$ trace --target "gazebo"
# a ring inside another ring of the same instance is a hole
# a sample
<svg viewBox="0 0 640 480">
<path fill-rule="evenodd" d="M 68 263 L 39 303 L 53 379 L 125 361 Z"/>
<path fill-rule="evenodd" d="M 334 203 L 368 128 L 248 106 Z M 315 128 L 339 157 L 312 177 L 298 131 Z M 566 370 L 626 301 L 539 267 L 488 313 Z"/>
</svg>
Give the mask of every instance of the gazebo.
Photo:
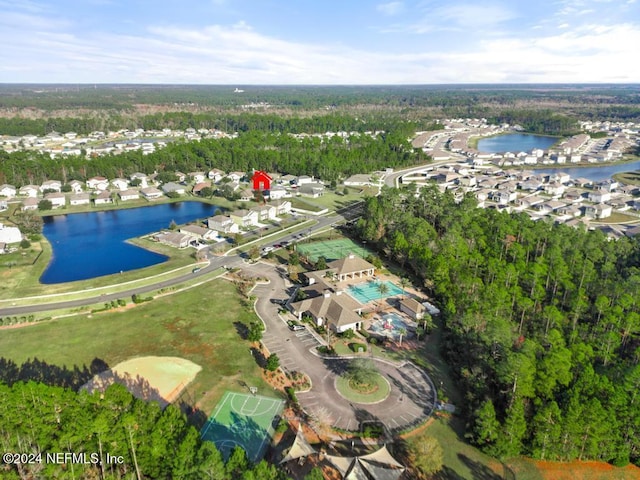
<svg viewBox="0 0 640 480">
<path fill-rule="evenodd" d="M 405 467 L 398 462 L 389 452 L 385 445 L 382 448 L 370 454 L 357 457 L 342 457 L 327 455 L 326 458 L 339 472 L 344 480 L 397 480 L 405 470 Z"/>
</svg>

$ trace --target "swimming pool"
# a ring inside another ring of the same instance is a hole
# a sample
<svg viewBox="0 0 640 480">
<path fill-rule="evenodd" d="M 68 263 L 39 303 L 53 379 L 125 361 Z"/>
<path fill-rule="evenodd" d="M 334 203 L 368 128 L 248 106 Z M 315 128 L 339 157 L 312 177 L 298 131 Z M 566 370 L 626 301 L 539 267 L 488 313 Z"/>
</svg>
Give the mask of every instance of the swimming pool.
<svg viewBox="0 0 640 480">
<path fill-rule="evenodd" d="M 386 281 L 382 282 L 378 281 L 369 281 L 364 283 L 348 286 L 348 293 L 361 304 L 366 304 L 368 302 L 402 294 L 403 290 L 390 281 Z M 379 288 L 380 283 L 387 285 L 387 293 L 381 295 Z"/>
</svg>

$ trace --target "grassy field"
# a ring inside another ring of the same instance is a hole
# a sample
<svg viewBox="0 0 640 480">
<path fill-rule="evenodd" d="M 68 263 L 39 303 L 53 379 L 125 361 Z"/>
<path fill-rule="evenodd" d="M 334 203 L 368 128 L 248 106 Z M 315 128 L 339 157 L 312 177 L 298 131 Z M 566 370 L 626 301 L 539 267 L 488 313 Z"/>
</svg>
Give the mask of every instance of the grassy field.
<svg viewBox="0 0 640 480">
<path fill-rule="evenodd" d="M 591 222 L 594 224 L 598 223 L 601 224 L 614 224 L 634 222 L 639 222 L 640 220 L 637 216 L 629 215 L 624 213 L 618 212 L 613 212 L 609 217 Z"/>
<path fill-rule="evenodd" d="M 629 172 L 625 172 L 617 173 L 613 175 L 613 179 L 619 182 L 626 184 L 632 185 L 636 185 L 640 186 L 640 171 L 631 171 Z"/>
<path fill-rule="evenodd" d="M 0 349 L 3 357 L 21 364 L 27 360 L 35 358 L 54 365 L 71 367 L 89 365 L 95 357 L 112 366 L 131 357 L 154 355 L 183 357 L 203 367 L 189 388 L 189 393 L 206 413 L 210 413 L 225 390 L 244 391 L 244 383 L 255 385 L 266 395 L 273 391 L 262 379 L 261 372 L 250 351 L 248 343 L 240 338 L 237 328 L 238 321 L 246 323 L 256 318 L 253 311 L 242 305 L 234 286 L 229 282 L 219 279 L 178 294 L 168 296 L 121 311 L 87 315 L 78 315 L 21 328 L 0 330 Z"/>
</svg>

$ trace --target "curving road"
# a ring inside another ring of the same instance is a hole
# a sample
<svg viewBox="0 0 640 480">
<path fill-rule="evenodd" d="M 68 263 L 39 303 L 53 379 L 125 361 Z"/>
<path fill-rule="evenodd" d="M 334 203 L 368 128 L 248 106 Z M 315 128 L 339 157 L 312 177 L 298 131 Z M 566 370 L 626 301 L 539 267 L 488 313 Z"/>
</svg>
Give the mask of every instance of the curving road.
<svg viewBox="0 0 640 480">
<path fill-rule="evenodd" d="M 436 400 L 435 388 L 427 374 L 409 361 L 399 365 L 374 357 L 380 373 L 390 382 L 391 392 L 387 398 L 377 404 L 359 404 L 343 398 L 334 387 L 336 376 L 346 370 L 349 361 L 346 357 L 330 358 L 318 356 L 316 347 L 324 342 L 313 331 L 291 332 L 285 322 L 278 314 L 278 306 L 270 300 L 290 298 L 293 288 L 284 275 L 271 265 L 260 263 L 243 267 L 245 274 L 268 278 L 269 283 L 257 285 L 252 292 L 258 297 L 255 308 L 258 315 L 263 321 L 266 328 L 262 341 L 270 353 L 276 353 L 283 368 L 289 371 L 302 371 L 308 375 L 313 385 L 309 392 L 296 394 L 304 411 L 319 422 L 350 431 L 358 431 L 368 422 L 383 422 L 390 431 L 400 431 L 420 423 L 432 413 Z"/>
<path fill-rule="evenodd" d="M 217 256 L 209 255 L 209 265 L 203 267 L 196 273 L 183 274 L 145 286 L 122 290 L 112 293 L 101 294 L 84 298 L 65 301 L 60 301 L 30 305 L 14 306 L 0 308 L 0 317 L 18 315 L 91 305 L 123 298 L 129 297 L 135 294 L 139 295 L 178 284 L 199 277 L 204 276 L 222 267 L 238 267 L 244 262 L 239 254 L 230 254 L 223 256 Z M 357 203 L 338 210 L 335 215 L 319 217 L 315 220 L 318 222 L 303 232 L 306 237 L 331 225 L 359 216 L 361 205 Z M 273 234 L 274 241 L 295 240 L 291 234 L 284 234 L 277 232 Z M 116 283 L 113 288 L 119 287 Z M 76 293 L 71 291 L 69 295 Z"/>
</svg>

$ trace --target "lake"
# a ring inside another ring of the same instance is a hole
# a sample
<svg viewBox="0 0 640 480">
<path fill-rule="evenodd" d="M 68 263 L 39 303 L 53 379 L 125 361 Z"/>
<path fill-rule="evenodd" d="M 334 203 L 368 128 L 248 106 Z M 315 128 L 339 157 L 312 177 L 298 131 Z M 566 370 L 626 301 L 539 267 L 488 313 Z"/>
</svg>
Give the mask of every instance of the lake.
<svg viewBox="0 0 640 480">
<path fill-rule="evenodd" d="M 559 138 L 532 134 L 510 133 L 479 139 L 477 145 L 477 150 L 486 153 L 500 153 L 511 152 L 515 154 L 522 152 L 530 152 L 535 149 L 539 149 L 546 150 L 559 140 Z"/>
<path fill-rule="evenodd" d="M 172 220 L 179 224 L 215 215 L 218 207 L 200 202 L 180 202 L 138 208 L 73 214 L 44 217 L 43 233 L 52 246 L 53 250 L 52 259 L 40 279 L 40 283 L 51 284 L 82 280 L 146 267 L 167 261 L 167 257 L 124 242 L 128 239 L 154 232 L 169 226 Z"/>
<path fill-rule="evenodd" d="M 601 164 L 601 166 L 576 167 L 568 168 L 561 166 L 555 168 L 535 169 L 535 173 L 549 174 L 559 172 L 565 172 L 571 176 L 571 178 L 586 178 L 592 181 L 602 181 L 610 178 L 616 173 L 631 171 L 640 170 L 640 161 L 635 161 L 635 162 L 613 165 Z"/>
</svg>

